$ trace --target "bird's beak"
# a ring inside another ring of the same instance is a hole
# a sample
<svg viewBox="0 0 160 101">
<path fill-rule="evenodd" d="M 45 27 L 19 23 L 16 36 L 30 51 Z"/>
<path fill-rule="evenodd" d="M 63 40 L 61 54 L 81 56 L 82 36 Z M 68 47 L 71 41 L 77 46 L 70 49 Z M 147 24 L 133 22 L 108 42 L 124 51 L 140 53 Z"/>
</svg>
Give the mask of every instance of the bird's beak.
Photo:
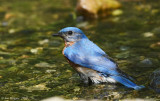
<svg viewBox="0 0 160 101">
<path fill-rule="evenodd" d="M 59 33 L 56 33 L 52 34 L 52 36 L 60 36 L 60 34 Z"/>
</svg>

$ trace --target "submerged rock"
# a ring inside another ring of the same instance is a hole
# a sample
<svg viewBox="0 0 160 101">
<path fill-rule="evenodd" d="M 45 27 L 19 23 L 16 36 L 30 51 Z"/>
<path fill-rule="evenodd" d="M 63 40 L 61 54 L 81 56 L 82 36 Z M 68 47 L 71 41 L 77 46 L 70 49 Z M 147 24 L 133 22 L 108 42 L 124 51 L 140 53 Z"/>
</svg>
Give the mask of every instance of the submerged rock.
<svg viewBox="0 0 160 101">
<path fill-rule="evenodd" d="M 160 48 L 160 42 L 156 42 L 158 43 L 154 43 L 149 46 L 151 47 L 149 48 L 158 49 Z"/>
<path fill-rule="evenodd" d="M 149 67 L 153 66 L 152 60 L 147 58 L 141 61 L 140 62 L 138 65 L 138 66 L 143 67 Z"/>
<path fill-rule="evenodd" d="M 77 5 L 76 9 L 79 14 L 84 16 L 88 18 L 98 18 L 98 17 L 100 14 L 101 11 L 101 16 L 105 16 L 109 14 L 110 13 L 105 11 L 109 11 L 113 9 L 119 8 L 121 5 L 118 1 L 114 0 L 79 0 L 77 4 Z"/>
<path fill-rule="evenodd" d="M 51 68 L 56 66 L 50 64 L 46 62 L 41 62 L 36 64 L 35 63 L 35 67 L 44 68 Z"/>
<path fill-rule="evenodd" d="M 156 92 L 160 93 L 160 68 L 156 70 L 150 75 L 150 87 L 156 91 Z"/>
<path fill-rule="evenodd" d="M 146 32 L 142 34 L 145 36 L 143 37 L 153 37 L 154 35 L 154 33 L 150 32 Z"/>
<path fill-rule="evenodd" d="M 43 50 L 43 48 L 41 47 L 36 47 L 38 48 L 31 49 L 30 52 L 34 54 L 40 54 Z"/>
<path fill-rule="evenodd" d="M 41 45 L 48 44 L 49 43 L 49 39 L 46 39 L 38 41 L 39 44 Z"/>
<path fill-rule="evenodd" d="M 46 84 L 44 83 L 42 83 L 40 84 L 28 87 L 22 86 L 19 88 L 28 90 L 28 92 L 31 92 L 37 90 L 49 90 L 51 88 L 46 87 Z"/>
<path fill-rule="evenodd" d="M 113 17 L 114 16 L 117 16 L 123 14 L 123 11 L 119 9 L 115 10 L 112 12 Z"/>
</svg>

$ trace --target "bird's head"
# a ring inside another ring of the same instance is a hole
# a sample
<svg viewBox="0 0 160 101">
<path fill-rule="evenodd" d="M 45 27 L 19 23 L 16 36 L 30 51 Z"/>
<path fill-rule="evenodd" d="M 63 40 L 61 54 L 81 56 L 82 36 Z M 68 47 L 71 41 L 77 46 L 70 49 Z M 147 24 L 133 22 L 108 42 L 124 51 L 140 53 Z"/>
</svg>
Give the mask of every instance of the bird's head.
<svg viewBox="0 0 160 101">
<path fill-rule="evenodd" d="M 75 42 L 80 40 L 84 38 L 87 38 L 83 32 L 78 28 L 74 27 L 67 27 L 62 29 L 57 33 L 52 35 L 55 36 L 59 36 L 64 39 L 65 42 Z"/>
</svg>

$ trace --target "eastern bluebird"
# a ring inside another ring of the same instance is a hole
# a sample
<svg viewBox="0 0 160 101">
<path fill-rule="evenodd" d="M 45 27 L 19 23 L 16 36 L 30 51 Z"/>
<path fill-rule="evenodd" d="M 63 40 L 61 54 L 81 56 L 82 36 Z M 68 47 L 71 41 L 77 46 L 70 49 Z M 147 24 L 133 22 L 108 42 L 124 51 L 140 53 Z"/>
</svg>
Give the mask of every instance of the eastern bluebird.
<svg viewBox="0 0 160 101">
<path fill-rule="evenodd" d="M 86 37 L 86 35 L 79 29 L 75 27 L 67 27 L 60 30 L 57 34 L 53 34 L 53 36 L 59 36 L 64 39 L 65 43 L 65 46 L 62 53 L 68 61 L 69 63 L 79 75 L 80 77 L 84 82 L 85 83 L 93 83 L 95 84 L 108 82 L 110 83 L 114 83 L 118 82 L 129 88 L 132 88 L 136 90 L 139 90 L 145 87 L 142 85 L 138 86 L 138 85 L 132 82 L 133 80 L 130 76 L 123 72 L 119 69 L 117 64 L 100 48 Z"/>
</svg>

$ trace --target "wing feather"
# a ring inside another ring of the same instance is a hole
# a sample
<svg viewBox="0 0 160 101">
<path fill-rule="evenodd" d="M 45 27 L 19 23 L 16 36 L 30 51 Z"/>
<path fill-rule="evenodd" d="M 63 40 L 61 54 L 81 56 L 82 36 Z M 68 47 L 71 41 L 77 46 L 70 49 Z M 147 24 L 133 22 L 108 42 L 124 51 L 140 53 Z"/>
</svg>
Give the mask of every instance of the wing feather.
<svg viewBox="0 0 160 101">
<path fill-rule="evenodd" d="M 116 71 L 117 67 L 117 64 L 109 58 L 108 59 L 108 55 L 105 52 L 92 42 L 88 40 L 84 40 L 84 39 L 80 41 L 75 43 L 74 45 L 68 47 L 64 50 L 64 54 L 68 59 L 76 64 L 80 65 L 84 67 L 92 69 L 100 72 L 105 73 L 112 75 L 118 75 L 118 72 Z"/>
</svg>

